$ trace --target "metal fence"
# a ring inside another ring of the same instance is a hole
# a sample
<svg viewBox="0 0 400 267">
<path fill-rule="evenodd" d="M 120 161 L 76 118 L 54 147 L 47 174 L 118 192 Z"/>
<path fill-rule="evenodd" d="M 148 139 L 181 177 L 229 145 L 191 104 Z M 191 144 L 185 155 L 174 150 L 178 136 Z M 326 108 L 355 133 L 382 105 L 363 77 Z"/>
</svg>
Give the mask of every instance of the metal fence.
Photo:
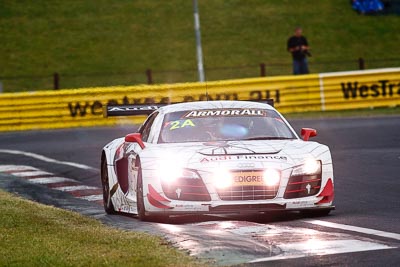
<svg viewBox="0 0 400 267">
<path fill-rule="evenodd" d="M 0 77 L 0 81 L 4 92 L 31 91 L 49 89 L 78 88 L 87 87 L 97 87 L 123 85 L 152 84 L 187 82 L 193 82 L 198 80 L 198 73 L 197 69 L 178 70 L 160 70 L 148 68 L 142 71 L 124 72 L 115 73 L 111 72 L 97 73 L 55 73 L 47 75 L 37 76 L 30 75 L 22 76 L 18 76 Z M 246 78 L 264 76 L 291 75 L 291 63 L 266 63 L 253 64 L 238 66 L 217 66 L 205 68 L 206 78 L 207 81 Z M 400 67 L 400 58 L 386 59 L 371 59 L 360 58 L 352 60 L 342 60 L 325 62 L 321 61 L 310 61 L 309 65 L 311 72 L 316 73 L 357 70 L 396 67 Z"/>
</svg>

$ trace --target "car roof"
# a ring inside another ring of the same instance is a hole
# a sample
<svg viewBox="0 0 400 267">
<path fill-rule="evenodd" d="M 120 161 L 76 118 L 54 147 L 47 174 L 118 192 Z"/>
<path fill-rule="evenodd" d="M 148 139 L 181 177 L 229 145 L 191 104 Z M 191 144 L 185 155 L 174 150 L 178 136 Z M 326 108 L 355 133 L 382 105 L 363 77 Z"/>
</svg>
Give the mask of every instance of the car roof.
<svg viewBox="0 0 400 267">
<path fill-rule="evenodd" d="M 228 109 L 237 108 L 241 109 L 245 108 L 256 109 L 261 109 L 276 110 L 268 104 L 263 103 L 259 102 L 247 101 L 221 100 L 219 101 L 206 101 L 188 102 L 168 105 L 160 108 L 159 111 L 163 113 L 168 113 L 181 111 L 185 111 L 205 109 Z"/>
</svg>

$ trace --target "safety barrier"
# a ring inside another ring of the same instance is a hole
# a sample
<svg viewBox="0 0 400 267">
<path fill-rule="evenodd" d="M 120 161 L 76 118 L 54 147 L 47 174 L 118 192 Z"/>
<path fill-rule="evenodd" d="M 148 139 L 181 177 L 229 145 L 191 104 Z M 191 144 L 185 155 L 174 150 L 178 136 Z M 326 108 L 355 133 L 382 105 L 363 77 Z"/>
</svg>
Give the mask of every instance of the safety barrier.
<svg viewBox="0 0 400 267">
<path fill-rule="evenodd" d="M 387 69 L 334 73 L 320 74 L 320 88 L 322 96 L 321 110 L 340 110 L 360 108 L 369 108 L 400 105 L 400 68 L 395 68 L 391 69 Z"/>
<path fill-rule="evenodd" d="M 4 94 L 0 95 L 0 131 L 8 131 L 42 129 L 96 126 L 136 123 L 142 122 L 144 117 L 126 118 L 102 118 L 102 109 L 107 103 L 114 104 L 142 104 L 212 100 L 260 100 L 268 98 L 274 98 L 277 109 L 283 113 L 296 112 L 347 109 L 400 105 L 400 68 L 389 69 L 304 75 L 300 76 L 285 76 L 230 80 L 201 83 L 190 83 L 155 85 L 123 86 L 96 88 L 73 89 L 54 91 L 42 91 L 22 93 Z"/>
</svg>

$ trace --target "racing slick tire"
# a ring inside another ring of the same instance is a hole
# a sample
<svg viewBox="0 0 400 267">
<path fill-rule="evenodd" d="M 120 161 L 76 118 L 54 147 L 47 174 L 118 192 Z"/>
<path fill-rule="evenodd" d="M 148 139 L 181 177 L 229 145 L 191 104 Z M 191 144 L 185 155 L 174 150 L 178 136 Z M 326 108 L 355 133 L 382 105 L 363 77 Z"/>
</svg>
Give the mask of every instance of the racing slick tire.
<svg viewBox="0 0 400 267">
<path fill-rule="evenodd" d="M 101 180 L 102 184 L 103 200 L 104 208 L 106 213 L 109 214 L 115 214 L 116 212 L 112 203 L 111 198 L 109 183 L 108 170 L 107 166 L 107 162 L 104 155 L 103 156 L 101 162 Z"/>
</svg>

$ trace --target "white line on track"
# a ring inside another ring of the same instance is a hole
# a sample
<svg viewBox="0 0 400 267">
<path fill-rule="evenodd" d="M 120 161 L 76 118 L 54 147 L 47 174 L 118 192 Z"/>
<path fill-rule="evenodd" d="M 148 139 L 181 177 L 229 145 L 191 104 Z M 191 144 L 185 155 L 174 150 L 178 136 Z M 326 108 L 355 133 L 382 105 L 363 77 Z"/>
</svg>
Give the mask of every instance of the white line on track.
<svg viewBox="0 0 400 267">
<path fill-rule="evenodd" d="M 53 174 L 45 171 L 38 170 L 34 170 L 32 171 L 27 171 L 17 172 L 13 172 L 12 175 L 28 178 L 34 176 L 38 176 L 51 175 Z"/>
<path fill-rule="evenodd" d="M 103 200 L 103 195 L 101 194 L 100 195 L 96 195 L 82 196 L 77 198 L 84 199 L 90 201 L 94 201 Z"/>
<path fill-rule="evenodd" d="M 250 263 L 263 262 L 267 261 L 289 259 L 307 257 L 312 256 L 316 256 L 329 255 L 341 253 L 351 253 L 356 252 L 376 250 L 391 249 L 396 248 L 381 244 L 357 240 L 314 240 L 310 239 L 310 240 L 302 242 L 293 242 L 284 244 L 280 244 L 279 247 L 282 251 L 282 254 L 276 256 L 261 258 L 250 261 Z"/>
<path fill-rule="evenodd" d="M 39 154 L 28 152 L 16 150 L 0 149 L 0 153 L 5 153 L 17 155 L 21 155 L 37 159 L 42 161 L 64 165 L 70 166 L 82 169 L 89 170 L 97 170 L 97 169 L 86 165 L 72 162 L 62 161 L 56 160 Z"/>
<path fill-rule="evenodd" d="M 55 175 L 55 174 L 40 170 L 34 167 L 22 165 L 0 165 L 0 172 L 7 172 L 14 176 L 19 177 L 25 179 L 31 183 L 36 184 L 44 185 L 53 189 L 53 190 L 57 190 L 67 192 L 74 195 L 77 194 L 75 197 L 89 201 L 96 202 L 103 200 L 103 194 L 95 194 L 95 192 L 86 192 L 86 193 L 90 193 L 85 196 L 85 193 L 83 190 L 100 190 L 102 189 L 97 187 L 91 186 L 83 185 L 78 181 L 70 178 L 60 177 Z M 74 185 L 58 184 L 60 183 L 69 183 Z"/>
<path fill-rule="evenodd" d="M 36 184 L 51 184 L 63 182 L 73 182 L 77 183 L 77 181 L 73 179 L 61 177 L 57 177 L 53 176 L 55 177 L 37 178 L 33 179 L 29 179 L 30 182 Z"/>
<path fill-rule="evenodd" d="M 77 185 L 75 186 L 69 186 L 59 187 L 53 188 L 60 191 L 63 191 L 68 192 L 73 191 L 85 190 L 96 189 L 100 189 L 97 187 L 82 185 Z"/>
<path fill-rule="evenodd" d="M 30 166 L 16 165 L 0 165 L 0 172 L 15 171 L 32 171 L 37 170 L 39 169 Z"/>
<path fill-rule="evenodd" d="M 316 225 L 338 229 L 351 231 L 353 232 L 357 232 L 365 234 L 378 236 L 393 239 L 400 240 L 400 234 L 388 232 L 377 230 L 366 228 L 348 225 L 329 222 L 325 221 L 317 220 L 304 220 L 304 222 Z"/>
</svg>

